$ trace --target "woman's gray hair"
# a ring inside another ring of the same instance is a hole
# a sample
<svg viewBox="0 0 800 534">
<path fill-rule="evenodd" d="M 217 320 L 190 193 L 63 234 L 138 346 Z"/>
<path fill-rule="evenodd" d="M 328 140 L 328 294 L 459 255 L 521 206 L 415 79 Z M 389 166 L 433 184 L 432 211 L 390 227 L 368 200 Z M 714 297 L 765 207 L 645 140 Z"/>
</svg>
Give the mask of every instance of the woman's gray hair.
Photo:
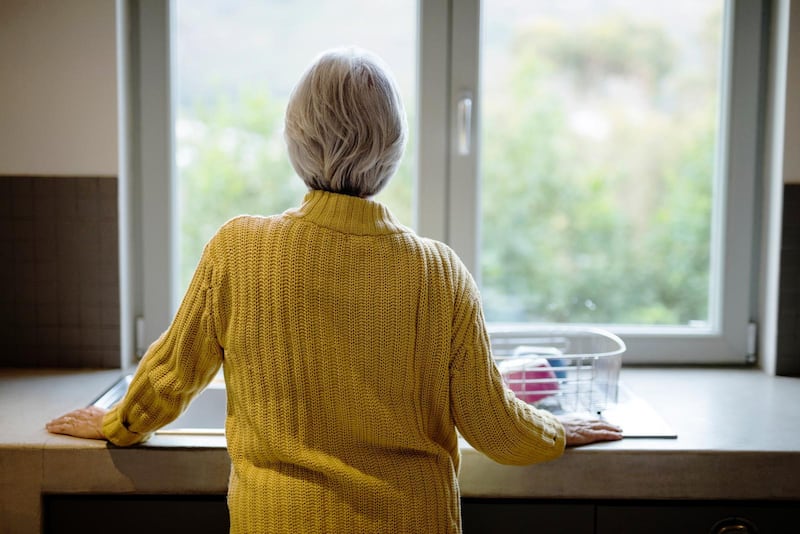
<svg viewBox="0 0 800 534">
<path fill-rule="evenodd" d="M 377 56 L 363 50 L 351 47 L 332 49 L 322 54 L 304 74 L 293 91 L 286 110 L 284 135 L 290 160 L 296 172 L 310 188 L 366 198 L 377 194 L 386 184 L 396 171 L 405 149 L 407 134 L 406 117 L 396 84 L 389 70 Z"/>
</svg>

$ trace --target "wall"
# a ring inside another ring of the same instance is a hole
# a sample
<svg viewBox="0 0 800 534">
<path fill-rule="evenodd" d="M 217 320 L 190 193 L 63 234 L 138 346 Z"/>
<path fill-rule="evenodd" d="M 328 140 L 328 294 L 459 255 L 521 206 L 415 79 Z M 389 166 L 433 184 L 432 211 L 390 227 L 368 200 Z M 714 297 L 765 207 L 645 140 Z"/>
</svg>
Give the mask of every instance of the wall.
<svg viewBox="0 0 800 534">
<path fill-rule="evenodd" d="M 0 175 L 76 175 L 117 176 L 117 114 L 115 2 L 108 0 L 3 0 L 0 4 L 0 129 Z"/>
<path fill-rule="evenodd" d="M 0 176 L 0 277 L 7 285 L 0 293 L 0 337 L 4 342 L 0 357 L 0 366 L 31 367 L 119 367 L 120 339 L 117 215 L 117 183 L 116 179 L 87 177 L 38 177 Z"/>
<path fill-rule="evenodd" d="M 796 2 L 789 2 L 788 57 L 786 79 L 786 93 L 784 131 L 784 146 L 789 148 L 784 151 L 783 166 L 784 181 L 787 183 L 800 184 L 800 150 L 796 150 L 800 145 L 800 5 Z"/>
<path fill-rule="evenodd" d="M 0 274 L 8 287 L 0 292 L 0 331 L 5 347 L 0 354 L 0 366 L 119 367 L 119 313 L 117 184 L 118 166 L 116 46 L 116 3 L 110 0 L 1 0 L 0 5 L 0 201 Z"/>
</svg>

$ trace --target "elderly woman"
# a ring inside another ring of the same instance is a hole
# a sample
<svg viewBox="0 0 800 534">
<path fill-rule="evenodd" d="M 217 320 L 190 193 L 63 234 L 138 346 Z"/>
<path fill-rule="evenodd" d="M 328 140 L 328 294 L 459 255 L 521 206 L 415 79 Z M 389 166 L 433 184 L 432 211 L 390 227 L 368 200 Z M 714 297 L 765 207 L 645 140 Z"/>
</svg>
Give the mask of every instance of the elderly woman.
<svg viewBox="0 0 800 534">
<path fill-rule="evenodd" d="M 395 82 L 377 57 L 356 49 L 337 49 L 323 54 L 304 75 L 292 94 L 285 116 L 285 137 L 291 162 L 309 189 L 300 207 L 269 217 L 239 216 L 224 224 L 207 244 L 187 292 L 170 328 L 146 351 L 125 398 L 107 413 L 94 409 L 77 410 L 47 424 L 48 431 L 108 440 L 119 447 L 137 444 L 177 417 L 223 366 L 229 399 L 225 433 L 232 465 L 228 496 L 232 532 L 353 532 L 452 533 L 461 531 L 459 488 L 459 433 L 474 447 L 499 463 L 522 465 L 556 459 L 567 446 L 621 438 L 620 429 L 600 421 L 561 419 L 518 400 L 505 386 L 493 362 L 476 283 L 454 252 L 443 243 L 421 237 L 399 223 L 385 206 L 373 200 L 395 172 L 406 144 L 407 128 Z"/>
</svg>

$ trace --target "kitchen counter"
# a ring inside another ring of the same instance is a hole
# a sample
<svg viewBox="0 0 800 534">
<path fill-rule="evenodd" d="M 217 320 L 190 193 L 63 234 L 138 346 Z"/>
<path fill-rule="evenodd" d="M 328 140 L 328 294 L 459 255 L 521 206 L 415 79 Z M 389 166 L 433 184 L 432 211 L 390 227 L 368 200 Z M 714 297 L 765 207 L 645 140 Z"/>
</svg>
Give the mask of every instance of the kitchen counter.
<svg viewBox="0 0 800 534">
<path fill-rule="evenodd" d="M 610 500 L 687 500 L 800 501 L 800 378 L 772 377 L 754 369 L 704 368 L 623 368 L 620 384 L 650 405 L 677 434 L 677 438 L 633 438 L 570 449 L 557 461 L 525 467 L 505 466 L 493 462 L 468 446 L 462 447 L 461 490 L 463 497 Z M 147 444 L 131 448 L 116 448 L 104 442 L 48 434 L 43 423 L 71 409 L 87 405 L 120 376 L 120 371 L 0 369 L 0 532 L 40 532 L 42 494 L 225 494 L 230 465 L 223 436 L 155 435 Z"/>
</svg>

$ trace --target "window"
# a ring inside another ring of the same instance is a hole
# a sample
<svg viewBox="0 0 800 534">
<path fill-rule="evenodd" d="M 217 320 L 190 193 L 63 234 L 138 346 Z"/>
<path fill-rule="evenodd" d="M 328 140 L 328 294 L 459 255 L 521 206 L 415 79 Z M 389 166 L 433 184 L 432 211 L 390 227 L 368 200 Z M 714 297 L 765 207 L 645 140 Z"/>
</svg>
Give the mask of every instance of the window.
<svg viewBox="0 0 800 534">
<path fill-rule="evenodd" d="M 306 186 L 295 176 L 288 159 L 282 134 L 283 113 L 294 85 L 315 56 L 327 48 L 355 43 L 378 54 L 389 63 L 400 87 L 407 112 L 410 132 L 418 130 L 414 116 L 416 96 L 416 0 L 377 2 L 366 0 L 341 0 L 333 3 L 310 0 L 255 2 L 174 0 L 174 22 L 173 39 L 176 57 L 172 72 L 175 83 L 176 190 L 179 250 L 179 298 L 187 286 L 204 244 L 223 222 L 241 213 L 272 214 L 300 204 Z M 412 169 L 415 160 L 412 139 L 400 170 L 380 196 L 404 224 L 412 226 Z"/>
<path fill-rule="evenodd" d="M 590 323 L 708 327 L 710 323 L 711 255 L 718 249 L 712 241 L 713 198 L 717 185 L 716 162 L 724 0 L 701 2 L 593 2 L 588 10 L 584 2 L 514 2 L 490 0 L 483 3 L 480 61 L 481 128 L 479 134 L 480 230 L 478 269 L 481 275 L 486 316 L 489 321 Z"/>
<path fill-rule="evenodd" d="M 375 51 L 388 61 L 403 91 L 412 134 L 405 160 L 390 188 L 377 197 L 420 233 L 450 243 L 479 281 L 490 330 L 513 336 L 535 323 L 596 324 L 618 333 L 627 343 L 626 363 L 743 363 L 748 349 L 748 324 L 753 318 L 754 221 L 763 8 L 760 2 L 688 1 L 657 3 L 614 0 L 593 3 L 498 0 L 375 2 L 225 2 L 176 0 L 164 7 L 137 6 L 139 70 L 141 188 L 141 280 L 143 299 L 135 313 L 147 317 L 144 339 L 153 339 L 166 327 L 204 243 L 221 223 L 238 213 L 275 213 L 299 202 L 304 190 L 285 157 L 280 125 L 287 94 L 305 66 L 325 47 L 352 43 Z M 171 120 L 148 120 L 160 106 Z M 159 285 L 165 271 L 175 273 L 168 288 Z M 159 161 L 160 171 L 144 172 L 153 161 Z"/>
</svg>

